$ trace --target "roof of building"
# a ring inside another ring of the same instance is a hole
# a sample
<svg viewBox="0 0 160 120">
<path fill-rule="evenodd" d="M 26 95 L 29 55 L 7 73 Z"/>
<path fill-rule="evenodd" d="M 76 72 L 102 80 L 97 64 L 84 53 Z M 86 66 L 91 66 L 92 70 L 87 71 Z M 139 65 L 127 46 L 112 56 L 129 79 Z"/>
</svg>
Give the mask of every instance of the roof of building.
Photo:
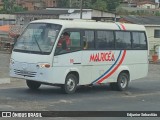
<svg viewBox="0 0 160 120">
<path fill-rule="evenodd" d="M 149 4 L 156 5 L 157 3 L 152 2 L 148 1 L 145 1 L 137 3 L 137 5 L 142 5 Z"/>
<path fill-rule="evenodd" d="M 38 15 L 56 15 L 65 14 L 69 14 L 69 10 L 68 12 L 69 9 L 45 9 L 41 10 L 36 10 L 32 11 L 18 12 L 14 14 L 25 14 Z M 80 12 L 80 9 L 76 9 L 72 12 L 75 13 Z M 83 9 L 83 12 L 88 11 L 86 8 L 84 11 Z"/>
<path fill-rule="evenodd" d="M 146 24 L 159 25 L 160 25 L 160 16 L 125 16 L 122 18 L 129 22 L 136 24 L 144 24 L 142 25 Z"/>
<path fill-rule="evenodd" d="M 151 9 L 142 8 L 138 7 L 122 7 L 122 9 L 129 11 L 127 12 L 139 11 L 143 10 L 147 11 L 151 11 Z M 155 10 L 159 11 L 156 9 L 152 9 L 152 11 L 157 11 Z"/>
</svg>

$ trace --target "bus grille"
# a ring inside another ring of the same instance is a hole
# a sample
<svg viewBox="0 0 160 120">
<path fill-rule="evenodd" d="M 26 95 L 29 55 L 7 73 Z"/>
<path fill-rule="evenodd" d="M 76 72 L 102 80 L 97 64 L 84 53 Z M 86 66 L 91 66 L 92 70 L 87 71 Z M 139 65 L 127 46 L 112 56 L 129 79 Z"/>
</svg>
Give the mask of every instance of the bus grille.
<svg viewBox="0 0 160 120">
<path fill-rule="evenodd" d="M 35 72 L 28 71 L 22 70 L 18 70 L 14 69 L 14 73 L 17 75 L 19 75 L 29 77 L 35 77 L 37 73 Z"/>
</svg>

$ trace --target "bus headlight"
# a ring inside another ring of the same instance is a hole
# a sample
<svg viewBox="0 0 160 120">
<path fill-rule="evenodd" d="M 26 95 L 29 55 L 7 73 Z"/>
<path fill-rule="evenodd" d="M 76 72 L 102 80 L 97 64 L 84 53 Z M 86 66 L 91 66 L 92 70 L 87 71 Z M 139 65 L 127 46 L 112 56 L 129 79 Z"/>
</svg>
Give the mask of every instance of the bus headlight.
<svg viewBox="0 0 160 120">
<path fill-rule="evenodd" d="M 10 65 L 14 65 L 15 63 L 14 59 L 11 58 L 10 61 Z"/>
<path fill-rule="evenodd" d="M 52 66 L 48 63 L 40 63 L 36 66 L 39 68 L 50 68 Z"/>
</svg>

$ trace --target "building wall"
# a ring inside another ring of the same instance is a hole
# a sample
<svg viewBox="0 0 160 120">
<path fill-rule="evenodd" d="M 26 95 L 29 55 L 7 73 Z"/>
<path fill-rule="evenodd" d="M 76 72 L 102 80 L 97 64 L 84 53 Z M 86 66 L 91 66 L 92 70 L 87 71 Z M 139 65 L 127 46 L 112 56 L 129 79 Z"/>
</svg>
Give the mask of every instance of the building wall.
<svg viewBox="0 0 160 120">
<path fill-rule="evenodd" d="M 80 19 L 80 13 L 72 13 L 70 14 L 65 14 L 59 15 L 59 19 L 67 19 L 65 20 L 69 19 L 71 20 L 74 19 Z M 85 11 L 87 12 L 83 12 L 82 17 L 83 19 L 87 19 L 91 20 L 92 19 L 92 15 L 91 17 L 92 12 L 90 11 Z"/>
<path fill-rule="evenodd" d="M 92 15 L 92 17 L 110 17 L 114 18 L 115 16 L 115 14 L 106 12 L 104 12 L 97 10 L 93 10 Z"/>
<path fill-rule="evenodd" d="M 56 0 L 36 0 L 38 1 L 32 0 L 16 0 L 16 4 L 17 4 L 23 7 L 28 9 L 30 11 L 39 9 L 43 9 L 45 7 L 56 7 L 57 5 L 57 4 Z"/>
<path fill-rule="evenodd" d="M 156 5 L 152 4 L 141 4 L 143 5 L 138 5 L 139 9 L 140 8 L 152 9 L 156 9 L 158 7 Z"/>
<path fill-rule="evenodd" d="M 44 3 L 45 1 L 45 6 L 48 7 L 56 7 L 57 5 L 57 4 L 56 0 L 43 0 Z"/>
<path fill-rule="evenodd" d="M 149 25 L 145 26 L 147 32 L 149 44 L 149 49 L 152 50 L 153 50 L 154 45 L 160 45 L 160 38 L 156 38 L 154 37 L 154 33 L 155 29 L 158 30 L 160 30 L 160 25 L 158 26 L 159 25 L 155 26 L 147 26 Z"/>
<path fill-rule="evenodd" d="M 27 3 L 23 4 L 23 7 L 28 9 L 29 10 L 34 10 L 34 7 L 32 2 L 25 2 Z"/>
<path fill-rule="evenodd" d="M 15 24 L 16 19 L 16 15 L 4 14 L 0 14 L 0 25 L 13 24 Z"/>
</svg>

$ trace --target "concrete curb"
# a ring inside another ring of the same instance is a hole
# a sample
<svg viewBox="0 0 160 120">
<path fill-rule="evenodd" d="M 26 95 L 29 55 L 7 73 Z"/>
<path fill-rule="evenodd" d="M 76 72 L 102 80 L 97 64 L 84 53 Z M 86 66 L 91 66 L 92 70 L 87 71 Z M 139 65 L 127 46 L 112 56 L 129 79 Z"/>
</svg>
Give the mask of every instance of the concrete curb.
<svg viewBox="0 0 160 120">
<path fill-rule="evenodd" d="M 11 82 L 10 78 L 0 78 L 0 84 L 7 84 Z"/>
</svg>

